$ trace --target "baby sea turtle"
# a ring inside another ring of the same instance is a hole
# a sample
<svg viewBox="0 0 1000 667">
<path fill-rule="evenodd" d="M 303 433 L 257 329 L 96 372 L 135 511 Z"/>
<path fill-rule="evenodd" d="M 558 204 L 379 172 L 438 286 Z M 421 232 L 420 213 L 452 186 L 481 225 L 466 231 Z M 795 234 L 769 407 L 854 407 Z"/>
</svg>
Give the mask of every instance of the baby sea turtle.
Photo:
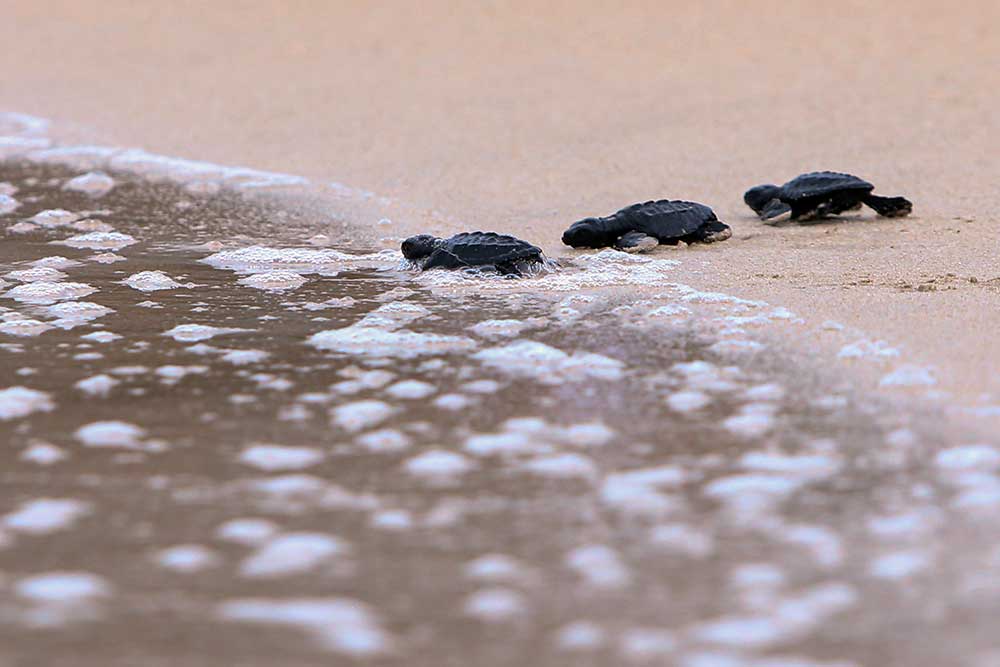
<svg viewBox="0 0 1000 667">
<path fill-rule="evenodd" d="M 607 217 L 587 218 L 574 223 L 562 234 L 562 242 L 568 246 L 596 248 L 613 246 L 627 252 L 640 252 L 653 249 L 659 244 L 676 245 L 681 241 L 689 244 L 718 242 L 730 238 L 731 230 L 729 226 L 719 221 L 711 208 L 699 203 L 674 200 L 659 200 L 631 205 Z"/>
<path fill-rule="evenodd" d="M 492 268 L 503 275 L 523 275 L 541 267 L 545 261 L 541 249 L 516 237 L 489 232 L 476 231 L 457 234 L 447 239 L 438 238 L 427 234 L 418 235 L 407 238 L 401 245 L 402 255 L 422 270 L 437 268 L 458 269 L 473 267 Z"/>
<path fill-rule="evenodd" d="M 879 215 L 887 217 L 900 217 L 908 215 L 912 210 L 912 202 L 902 197 L 883 197 L 872 194 L 874 187 L 871 183 L 852 175 L 836 172 L 822 171 L 803 174 L 780 186 L 771 184 L 759 185 L 748 190 L 744 196 L 745 203 L 753 209 L 764 222 L 772 224 L 788 219 L 804 221 L 818 219 L 858 209 L 864 204 L 875 210 Z"/>
</svg>

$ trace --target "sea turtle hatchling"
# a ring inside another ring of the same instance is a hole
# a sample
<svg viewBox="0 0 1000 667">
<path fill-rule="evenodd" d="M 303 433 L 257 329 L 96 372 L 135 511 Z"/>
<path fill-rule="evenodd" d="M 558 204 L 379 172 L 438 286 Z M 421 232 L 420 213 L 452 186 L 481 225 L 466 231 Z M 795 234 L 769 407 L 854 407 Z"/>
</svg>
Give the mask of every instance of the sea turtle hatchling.
<svg viewBox="0 0 1000 667">
<path fill-rule="evenodd" d="M 546 261 L 540 248 L 510 235 L 476 231 L 461 233 L 445 239 L 426 234 L 409 237 L 402 242 L 401 249 L 403 256 L 421 270 L 438 268 L 449 269 L 461 269 L 473 267 L 491 268 L 504 275 L 525 275 L 543 266 Z"/>
<path fill-rule="evenodd" d="M 596 248 L 612 246 L 627 252 L 641 252 L 653 249 L 659 245 L 677 245 L 681 240 L 687 244 L 720 242 L 730 238 L 732 233 L 729 226 L 718 220 L 711 208 L 699 203 L 675 200 L 660 200 L 634 204 L 606 217 L 587 218 L 572 224 L 562 235 L 562 242 L 568 246 Z"/>
<path fill-rule="evenodd" d="M 874 187 L 871 183 L 852 175 L 826 171 L 805 173 L 780 186 L 769 184 L 756 186 L 746 191 L 744 201 L 765 223 L 774 224 L 788 219 L 802 221 L 819 219 L 858 209 L 865 204 L 884 217 L 900 217 L 908 215 L 912 210 L 912 202 L 902 197 L 883 197 L 872 194 Z"/>
</svg>

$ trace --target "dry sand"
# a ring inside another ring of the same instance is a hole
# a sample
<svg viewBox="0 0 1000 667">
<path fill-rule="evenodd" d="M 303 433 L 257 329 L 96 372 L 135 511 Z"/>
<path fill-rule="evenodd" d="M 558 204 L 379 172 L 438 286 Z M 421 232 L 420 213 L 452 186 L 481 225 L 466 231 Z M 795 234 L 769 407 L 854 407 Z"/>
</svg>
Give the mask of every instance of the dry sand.
<svg viewBox="0 0 1000 667">
<path fill-rule="evenodd" d="M 985 392 L 999 393 L 1000 283 L 997 166 L 1000 131 L 1000 42 L 995 35 L 1000 5 L 986 0 L 955 5 L 921 2 L 630 3 L 629 7 L 598 3 L 383 3 L 17 2 L 1 9 L 0 35 L 5 61 L 0 107 L 50 117 L 80 140 L 142 146 L 156 152 L 343 181 L 434 212 L 397 221 L 400 234 L 434 220 L 439 231 L 466 226 L 516 232 L 559 254 L 558 235 L 567 222 L 646 198 L 679 197 L 706 202 L 735 227 L 734 239 L 720 247 L 686 251 L 687 282 L 781 303 L 821 320 L 831 317 L 902 346 L 914 359 L 937 366 L 943 387 L 968 404 Z M 881 194 L 904 194 L 916 203 L 909 219 L 770 229 L 751 218 L 740 197 L 748 185 L 785 179 L 814 168 L 852 171 L 876 183 Z M 915 291 L 930 280 L 934 291 Z"/>
</svg>

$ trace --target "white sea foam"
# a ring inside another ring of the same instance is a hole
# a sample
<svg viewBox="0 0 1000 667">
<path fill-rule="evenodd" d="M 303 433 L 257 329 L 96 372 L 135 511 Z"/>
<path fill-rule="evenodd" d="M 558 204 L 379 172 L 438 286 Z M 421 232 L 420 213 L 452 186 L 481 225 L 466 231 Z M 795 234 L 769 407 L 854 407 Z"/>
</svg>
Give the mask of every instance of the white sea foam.
<svg viewBox="0 0 1000 667">
<path fill-rule="evenodd" d="M 66 282 L 49 282 L 41 281 L 21 284 L 7 291 L 2 296 L 20 302 L 35 305 L 48 305 L 59 301 L 76 299 L 93 293 L 98 290 L 84 283 Z"/>
<path fill-rule="evenodd" d="M 29 318 L 24 318 L 0 322 L 0 332 L 9 335 L 23 337 L 36 336 L 47 331 L 51 330 L 55 327 L 45 322 Z"/>
<path fill-rule="evenodd" d="M 100 447 L 134 449 L 141 445 L 141 439 L 145 434 L 144 430 L 130 423 L 119 421 L 101 421 L 91 423 L 77 429 L 74 437 L 88 447 Z"/>
<path fill-rule="evenodd" d="M 246 272 L 255 272 L 285 270 L 310 273 L 315 272 L 326 275 L 342 268 L 383 268 L 397 264 L 400 256 L 397 251 L 386 251 L 365 255 L 354 255 L 331 249 L 303 248 L 275 248 L 260 246 L 253 246 L 232 250 L 224 250 L 205 257 L 202 261 L 217 268 Z"/>
<path fill-rule="evenodd" d="M 161 271 L 143 271 L 131 275 L 122 282 L 124 284 L 134 289 L 145 292 L 174 289 L 182 287 L 188 287 L 191 285 L 183 285 Z"/>
<path fill-rule="evenodd" d="M 323 453 L 313 448 L 272 445 L 255 445 L 245 449 L 240 456 L 240 460 L 245 464 L 267 471 L 290 470 L 297 470 L 310 467 L 320 462 L 323 458 Z"/>
<path fill-rule="evenodd" d="M 486 349 L 472 355 L 487 365 L 509 373 L 530 377 L 543 384 L 559 384 L 569 381 L 578 381 L 586 379 L 617 380 L 624 376 L 624 363 L 599 354 L 576 352 L 570 354 L 542 343 L 530 341 L 520 341 L 506 346 Z"/>
<path fill-rule="evenodd" d="M 210 339 L 216 336 L 229 334 L 249 332 L 249 329 L 216 327 L 208 325 L 192 324 L 184 324 L 178 325 L 169 330 L 165 331 L 163 335 L 168 336 L 179 342 L 197 342 Z"/>
<path fill-rule="evenodd" d="M 90 512 L 90 504 L 76 499 L 46 498 L 40 498 L 23 503 L 16 509 L 10 513 L 0 518 L 0 525 L 11 531 L 29 534 L 45 534 L 68 528 L 79 519 Z"/>
<path fill-rule="evenodd" d="M 120 382 L 110 376 L 105 374 L 99 374 L 76 382 L 74 386 L 80 390 L 92 396 L 105 396 Z"/>
<path fill-rule="evenodd" d="M 4 276 L 9 279 L 27 283 L 30 282 L 55 282 L 67 277 L 67 274 L 52 267 L 38 266 L 30 269 L 18 270 L 9 272 Z"/>
<path fill-rule="evenodd" d="M 474 468 L 474 464 L 466 457 L 460 454 L 443 450 L 428 450 L 406 461 L 403 468 L 411 475 L 428 481 L 434 484 L 450 484 L 456 482 L 459 477 L 467 473 Z"/>
<path fill-rule="evenodd" d="M 55 405 L 48 393 L 19 386 L 15 386 L 0 390 L 0 420 L 10 420 L 27 416 L 35 412 L 48 412 L 53 410 Z"/>
<path fill-rule="evenodd" d="M 287 533 L 276 537 L 265 543 L 243 561 L 240 567 L 240 573 L 247 578 L 272 578 L 283 577 L 307 572 L 338 557 L 346 556 L 350 549 L 347 543 L 333 536 L 320 533 Z"/>
<path fill-rule="evenodd" d="M 239 284 L 250 287 L 266 291 L 284 291 L 297 289 L 306 283 L 307 279 L 300 274 L 285 270 L 273 271 L 254 273 L 244 277 L 239 280 Z"/>
<path fill-rule="evenodd" d="M 631 574 L 616 552 L 609 546 L 599 544 L 582 546 L 574 549 L 567 553 L 565 557 L 565 562 L 567 566 L 578 574 L 588 585 L 597 588 L 623 588 L 631 582 Z"/>
<path fill-rule="evenodd" d="M 473 340 L 465 337 L 426 333 L 419 333 L 405 330 L 389 331 L 376 327 L 356 325 L 344 328 L 324 331 L 312 335 L 307 342 L 318 349 L 363 356 L 388 356 L 400 358 L 409 358 L 426 355 L 465 351 L 475 348 L 476 344 Z"/>
<path fill-rule="evenodd" d="M 385 402 L 371 400 L 348 403 L 336 407 L 331 410 L 332 421 L 349 432 L 355 432 L 375 426 L 384 421 L 397 410 Z"/>
<path fill-rule="evenodd" d="M 217 606 L 217 616 L 224 620 L 237 622 L 292 626 L 306 632 L 323 648 L 330 651 L 360 657 L 375 655 L 391 651 L 392 639 L 380 625 L 377 618 L 370 608 L 358 601 L 346 598 L 317 598 L 259 599 L 248 598 L 229 600 Z"/>
<path fill-rule="evenodd" d="M 105 195 L 115 186 L 115 182 L 113 178 L 102 172 L 89 172 L 72 178 L 63 185 L 64 189 L 81 192 L 90 196 L 97 197 Z"/>
<path fill-rule="evenodd" d="M 252 546 L 260 545 L 269 540 L 277 534 L 279 528 L 272 522 L 264 519 L 245 518 L 241 519 L 235 519 L 222 524 L 215 530 L 215 536 L 219 539 L 231 542 Z"/>
<path fill-rule="evenodd" d="M 527 611 L 527 600 L 523 595 L 515 590 L 506 588 L 490 588 L 475 592 L 467 598 L 464 607 L 465 614 L 484 622 L 500 622 L 509 621 L 524 615 Z"/>
<path fill-rule="evenodd" d="M 82 215 L 62 209 L 48 209 L 40 212 L 29 219 L 30 223 L 46 228 L 55 228 L 67 226 L 74 221 L 80 219 Z"/>
<path fill-rule="evenodd" d="M 20 459 L 26 461 L 40 465 L 52 465 L 65 459 L 67 455 L 64 450 L 45 442 L 35 442 L 28 447 L 20 454 Z"/>
<path fill-rule="evenodd" d="M 116 251 L 139 242 L 130 235 L 118 232 L 91 232 L 75 235 L 60 241 L 53 241 L 52 243 L 80 249 L 87 249 L 98 250 L 103 249 Z"/>
<path fill-rule="evenodd" d="M 167 548 L 155 554 L 155 560 L 161 567 L 175 572 L 189 574 L 196 573 L 217 566 L 221 560 L 215 552 L 202 545 L 192 544 L 184 544 Z"/>
<path fill-rule="evenodd" d="M 0 193 L 0 215 L 7 215 L 11 213 L 21 206 L 21 203 L 11 195 L 6 193 Z"/>
</svg>

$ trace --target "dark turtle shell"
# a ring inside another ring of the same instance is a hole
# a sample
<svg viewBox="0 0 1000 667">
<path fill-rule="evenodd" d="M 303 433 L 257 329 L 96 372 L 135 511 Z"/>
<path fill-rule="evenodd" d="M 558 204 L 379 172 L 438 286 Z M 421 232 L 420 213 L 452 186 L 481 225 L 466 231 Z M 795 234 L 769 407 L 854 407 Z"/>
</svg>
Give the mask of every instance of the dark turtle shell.
<svg viewBox="0 0 1000 667">
<path fill-rule="evenodd" d="M 632 205 L 621 210 L 615 215 L 630 224 L 633 229 L 654 237 L 661 242 L 670 242 L 695 233 L 706 223 L 717 221 L 717 217 L 711 208 L 700 203 L 677 200 L 659 200 Z"/>
<path fill-rule="evenodd" d="M 827 171 L 820 171 L 803 174 L 784 184 L 781 189 L 781 200 L 791 202 L 817 197 L 825 197 L 836 193 L 857 192 L 859 197 L 864 194 L 872 191 L 875 187 L 870 183 L 853 175 Z"/>
<path fill-rule="evenodd" d="M 457 234 L 443 241 L 425 262 L 423 268 L 443 268 L 454 269 L 475 266 L 499 266 L 525 261 L 541 261 L 542 257 L 541 249 L 525 241 L 509 235 L 478 231 Z"/>
</svg>

